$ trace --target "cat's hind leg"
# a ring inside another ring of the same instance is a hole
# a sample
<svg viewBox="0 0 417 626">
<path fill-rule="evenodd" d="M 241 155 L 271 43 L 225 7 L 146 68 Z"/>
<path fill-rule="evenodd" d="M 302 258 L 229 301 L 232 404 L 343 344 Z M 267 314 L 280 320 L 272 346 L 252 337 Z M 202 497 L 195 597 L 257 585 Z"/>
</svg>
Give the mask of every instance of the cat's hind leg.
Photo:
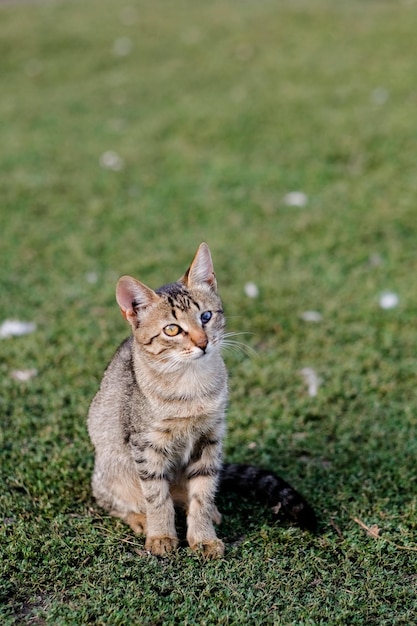
<svg viewBox="0 0 417 626">
<path fill-rule="evenodd" d="M 119 468 L 119 471 L 115 471 L 114 465 L 111 471 L 108 466 L 102 469 L 97 461 L 92 480 L 92 486 L 93 494 L 98 504 L 110 513 L 114 517 L 120 518 L 128 524 L 136 534 L 146 534 L 147 527 L 146 518 L 146 504 L 139 480 L 124 468 Z"/>
<path fill-rule="evenodd" d="M 147 529 L 146 520 L 146 515 L 141 513 L 130 512 L 123 518 L 125 522 L 129 525 L 136 534 L 146 535 L 146 527 Z"/>
</svg>

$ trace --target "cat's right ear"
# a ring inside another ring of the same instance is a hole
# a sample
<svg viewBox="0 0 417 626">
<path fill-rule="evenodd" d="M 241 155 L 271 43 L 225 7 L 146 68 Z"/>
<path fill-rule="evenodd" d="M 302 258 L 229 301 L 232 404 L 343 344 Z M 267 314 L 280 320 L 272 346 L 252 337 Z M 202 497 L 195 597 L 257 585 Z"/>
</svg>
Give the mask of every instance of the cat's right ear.
<svg viewBox="0 0 417 626">
<path fill-rule="evenodd" d="M 197 285 L 195 286 L 206 285 L 212 290 L 216 292 L 217 286 L 211 255 L 209 248 L 205 242 L 201 243 L 189 268 L 185 274 L 179 281 L 183 283 L 187 286 Z"/>
<path fill-rule="evenodd" d="M 116 299 L 124 318 L 135 328 L 137 325 L 137 313 L 140 308 L 145 308 L 157 301 L 158 297 L 156 293 L 151 289 L 130 276 L 122 276 L 119 280 L 116 287 Z"/>
</svg>

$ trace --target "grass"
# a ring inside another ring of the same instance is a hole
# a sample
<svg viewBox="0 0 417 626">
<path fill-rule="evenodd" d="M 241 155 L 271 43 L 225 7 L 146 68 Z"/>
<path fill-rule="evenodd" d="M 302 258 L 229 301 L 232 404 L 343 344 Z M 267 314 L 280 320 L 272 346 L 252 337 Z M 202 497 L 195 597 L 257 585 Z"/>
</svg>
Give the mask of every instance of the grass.
<svg viewBox="0 0 417 626">
<path fill-rule="evenodd" d="M 413 2 L 242 1 L 130 1 L 129 5 L 103 0 L 9 4 L 0 6 L 0 55 L 2 67 L 0 182 L 0 318 L 37 322 L 35 333 L 0 340 L 2 451 L 1 623 L 7 624 L 101 625 L 374 624 L 414 624 L 417 608 L 416 419 L 417 254 L 415 84 L 417 9 Z M 257 357 L 226 353 L 231 389 L 226 457 L 273 468 L 300 489 L 314 505 L 321 523 L 316 537 L 271 521 L 268 512 L 248 501 L 221 496 L 224 521 L 218 533 L 228 542 L 225 560 L 204 564 L 184 546 L 171 558 L 159 561 L 144 554 L 143 541 L 97 508 L 88 487 L 94 458 L 84 425 L 88 406 L 112 352 L 128 331 L 113 300 L 116 277 L 129 272 L 154 287 L 181 276 L 201 240 L 210 244 L 231 330 L 242 331 Z M 322 380 L 317 396 L 310 397 L 299 370 L 311 366 Z M 286 206 L 284 195 L 297 189 L 309 197 L 306 207 Z M 123 161 L 118 171 L 99 166 L 102 154 L 115 151 Z M 389 311 L 378 306 L 381 292 L 397 292 L 400 304 Z M 13 371 L 35 368 L 38 374 L 25 383 L 13 379 Z M 304 322 L 299 316 L 310 309 L 322 313 L 322 322 Z M 248 280 L 257 284 L 260 296 L 250 300 L 243 291 Z"/>
</svg>

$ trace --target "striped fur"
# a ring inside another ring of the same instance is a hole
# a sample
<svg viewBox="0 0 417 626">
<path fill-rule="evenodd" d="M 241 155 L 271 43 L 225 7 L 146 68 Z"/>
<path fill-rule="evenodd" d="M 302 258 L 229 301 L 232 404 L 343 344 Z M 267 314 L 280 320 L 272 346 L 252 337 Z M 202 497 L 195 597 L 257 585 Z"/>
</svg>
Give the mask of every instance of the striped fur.
<svg viewBox="0 0 417 626">
<path fill-rule="evenodd" d="M 164 555 L 174 550 L 178 543 L 175 525 L 175 506 L 182 506 L 187 514 L 187 540 L 192 549 L 201 551 L 208 559 L 223 555 L 224 545 L 216 536 L 213 524 L 222 521 L 215 504 L 215 496 L 220 482 L 241 489 L 245 480 L 255 492 L 266 492 L 266 502 L 277 509 L 278 500 L 291 519 L 301 522 L 313 514 L 301 496 L 279 478 L 274 476 L 274 488 L 262 472 L 242 465 L 240 475 L 237 466 L 223 466 L 222 461 L 222 445 L 225 429 L 224 417 L 227 403 L 227 375 L 221 353 L 225 322 L 209 250 L 206 244 L 201 244 L 189 269 L 179 281 L 154 291 L 133 278 L 125 276 L 118 281 L 116 297 L 122 313 L 132 327 L 132 335 L 120 346 L 105 372 L 99 390 L 91 403 L 88 419 L 88 431 L 96 451 L 92 487 L 98 503 L 113 515 L 126 521 L 134 531 L 146 535 L 146 549 L 155 555 Z"/>
</svg>

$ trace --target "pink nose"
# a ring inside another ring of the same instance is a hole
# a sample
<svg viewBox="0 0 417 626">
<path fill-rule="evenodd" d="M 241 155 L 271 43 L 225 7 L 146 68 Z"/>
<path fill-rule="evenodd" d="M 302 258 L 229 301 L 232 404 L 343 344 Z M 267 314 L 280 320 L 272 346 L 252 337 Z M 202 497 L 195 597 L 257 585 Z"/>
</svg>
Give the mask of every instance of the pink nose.
<svg viewBox="0 0 417 626">
<path fill-rule="evenodd" d="M 208 341 L 206 336 L 203 332 L 199 331 L 201 332 L 190 333 L 190 337 L 194 344 L 198 347 L 199 347 L 204 353 L 207 347 L 208 343 Z"/>
<path fill-rule="evenodd" d="M 196 343 L 196 344 L 204 353 L 207 347 L 208 343 L 208 342 L 206 338 L 204 338 L 197 342 Z"/>
</svg>

